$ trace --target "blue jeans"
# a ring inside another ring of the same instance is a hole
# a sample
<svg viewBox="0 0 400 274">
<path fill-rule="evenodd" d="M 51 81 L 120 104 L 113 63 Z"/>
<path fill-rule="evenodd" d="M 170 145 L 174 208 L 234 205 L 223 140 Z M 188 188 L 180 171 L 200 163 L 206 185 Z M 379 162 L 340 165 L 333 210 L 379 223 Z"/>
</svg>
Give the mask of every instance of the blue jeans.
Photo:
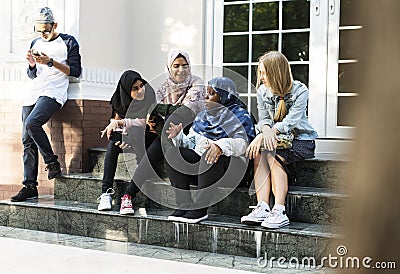
<svg viewBox="0 0 400 274">
<path fill-rule="evenodd" d="M 61 105 L 53 99 L 45 96 L 40 96 L 35 105 L 28 106 L 24 106 L 22 110 L 22 121 L 23 125 L 22 132 L 22 140 L 24 152 L 23 156 L 24 170 L 24 174 L 23 185 L 34 187 L 38 185 L 37 181 L 38 171 L 38 151 L 40 152 L 46 164 L 57 162 L 57 157 L 53 151 L 48 138 L 42 126 L 49 121 L 54 112 L 60 109 Z"/>
</svg>

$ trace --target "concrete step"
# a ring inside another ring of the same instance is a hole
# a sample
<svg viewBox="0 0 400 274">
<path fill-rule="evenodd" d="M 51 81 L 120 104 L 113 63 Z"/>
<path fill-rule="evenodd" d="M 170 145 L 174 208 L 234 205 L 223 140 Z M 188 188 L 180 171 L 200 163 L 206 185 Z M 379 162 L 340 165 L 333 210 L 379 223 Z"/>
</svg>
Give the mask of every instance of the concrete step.
<svg viewBox="0 0 400 274">
<path fill-rule="evenodd" d="M 296 163 L 296 177 L 297 179 L 294 185 L 310 187 L 317 187 L 333 189 L 338 189 L 346 186 L 346 175 L 348 171 L 348 167 L 347 166 L 351 159 L 351 156 L 339 154 L 317 154 L 315 158 Z M 116 175 L 118 178 L 130 179 L 137 165 L 135 155 L 127 153 L 123 154 L 119 155 L 118 165 Z M 106 148 L 93 148 L 89 150 L 90 168 L 90 172 L 94 174 L 103 174 L 104 166 L 104 160 L 106 152 Z M 166 174 L 162 173 L 162 178 L 167 178 Z"/>
<path fill-rule="evenodd" d="M 286 207 L 289 218 L 294 221 L 319 224 L 340 224 L 342 213 L 341 205 L 348 196 L 337 191 L 323 188 L 315 188 L 294 186 L 290 186 L 286 201 Z M 101 175 L 97 174 L 69 174 L 56 179 L 54 194 L 56 199 L 60 200 L 84 202 L 85 203 L 94 203 L 101 193 Z M 250 212 L 249 206 L 257 204 L 255 195 L 250 196 L 247 188 L 239 187 L 219 202 L 210 207 L 209 212 L 213 214 L 235 216 L 243 216 Z M 167 208 L 159 204 L 166 205 L 175 197 L 168 181 L 160 181 L 152 185 L 151 197 L 156 197 L 158 201 L 164 201 L 157 203 L 140 194 L 135 203 L 148 208 Z M 115 181 L 114 188 L 117 192 L 114 196 L 114 203 L 119 204 L 120 198 L 123 194 L 129 181 L 119 178 Z M 221 192 L 225 189 L 219 189 Z"/>
<path fill-rule="evenodd" d="M 348 175 L 350 171 L 349 164 L 351 161 L 351 155 L 335 154 L 324 154 L 320 153 L 313 159 L 309 159 L 302 161 L 296 163 L 296 180 L 295 185 L 309 187 L 336 189 L 341 189 L 347 186 Z"/>
<path fill-rule="evenodd" d="M 239 217 L 216 215 L 211 214 L 209 219 L 198 224 L 188 224 L 168 221 L 167 216 L 173 211 L 160 209 L 148 209 L 148 217 L 122 216 L 117 211 L 101 212 L 97 211 L 97 205 L 92 203 L 83 203 L 55 200 L 52 196 L 48 195 L 40 197 L 37 201 L 21 202 L 0 201 L 0 225 L 4 226 L 59 233 L 125 242 L 130 242 L 157 246 L 170 247 L 207 252 L 226 254 L 256 258 L 266 254 L 268 258 L 282 256 L 288 258 L 295 257 L 300 260 L 305 257 L 312 257 L 318 260 L 330 253 L 335 254 L 335 248 L 342 237 L 336 227 L 325 225 L 292 222 L 288 227 L 274 230 L 270 230 L 259 227 L 241 225 Z"/>
</svg>

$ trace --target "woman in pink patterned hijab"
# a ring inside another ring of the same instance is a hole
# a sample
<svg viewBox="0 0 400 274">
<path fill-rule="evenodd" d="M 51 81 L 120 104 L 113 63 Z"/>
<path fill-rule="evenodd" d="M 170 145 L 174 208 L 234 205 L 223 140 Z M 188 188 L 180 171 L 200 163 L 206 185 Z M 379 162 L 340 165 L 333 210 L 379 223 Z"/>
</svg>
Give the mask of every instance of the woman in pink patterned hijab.
<svg viewBox="0 0 400 274">
<path fill-rule="evenodd" d="M 191 67 L 188 53 L 180 50 L 174 50 L 169 52 L 167 62 L 168 77 L 162 84 L 156 93 L 157 101 L 159 103 L 177 105 L 184 105 L 188 107 L 196 114 L 204 108 L 205 92 L 205 84 L 201 78 L 191 73 Z"/>
</svg>

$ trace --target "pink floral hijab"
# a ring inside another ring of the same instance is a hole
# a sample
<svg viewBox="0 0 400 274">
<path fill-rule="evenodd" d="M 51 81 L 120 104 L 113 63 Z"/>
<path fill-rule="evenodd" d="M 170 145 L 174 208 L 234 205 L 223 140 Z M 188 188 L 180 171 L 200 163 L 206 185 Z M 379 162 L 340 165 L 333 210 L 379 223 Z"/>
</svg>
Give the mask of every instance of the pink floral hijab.
<svg viewBox="0 0 400 274">
<path fill-rule="evenodd" d="M 159 103 L 178 105 L 185 105 L 191 109 L 196 113 L 203 109 L 204 105 L 206 89 L 202 79 L 198 76 L 191 73 L 191 66 L 189 57 L 188 53 L 180 50 L 174 50 L 168 53 L 167 63 L 168 77 L 162 84 L 160 88 L 156 91 L 157 101 Z M 186 80 L 183 82 L 178 83 L 173 77 L 171 71 L 171 67 L 173 63 L 178 56 L 183 56 L 189 66 L 189 74 Z"/>
</svg>

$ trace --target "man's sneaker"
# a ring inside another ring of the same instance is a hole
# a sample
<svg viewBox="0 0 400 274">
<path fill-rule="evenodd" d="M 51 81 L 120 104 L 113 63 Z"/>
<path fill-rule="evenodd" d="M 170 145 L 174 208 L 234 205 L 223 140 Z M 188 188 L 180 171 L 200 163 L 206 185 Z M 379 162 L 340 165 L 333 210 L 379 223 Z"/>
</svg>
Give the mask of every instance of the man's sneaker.
<svg viewBox="0 0 400 274">
<path fill-rule="evenodd" d="M 120 214 L 125 215 L 130 214 L 134 214 L 134 212 L 132 204 L 131 196 L 127 194 L 123 194 L 125 195 L 121 198 L 121 201 Z"/>
<path fill-rule="evenodd" d="M 48 170 L 48 179 L 50 180 L 60 176 L 62 174 L 59 162 L 55 162 L 48 164 L 45 169 L 47 172 Z"/>
<path fill-rule="evenodd" d="M 198 209 L 196 210 L 191 210 L 186 212 L 180 219 L 181 222 L 192 223 L 197 223 L 208 218 L 207 211 L 208 210 L 202 209 Z"/>
<path fill-rule="evenodd" d="M 113 194 L 114 196 L 115 192 L 112 188 L 108 188 L 106 192 L 102 194 L 101 195 L 98 199 L 100 202 L 98 206 L 98 210 L 100 211 L 107 210 L 111 210 L 112 208 L 112 196 Z"/>
<path fill-rule="evenodd" d="M 276 228 L 280 228 L 284 226 L 289 225 L 289 220 L 287 216 L 285 211 L 282 211 L 282 212 L 276 209 L 272 209 L 271 213 L 260 225 L 266 228 L 272 228 L 272 229 Z"/>
<path fill-rule="evenodd" d="M 250 206 L 250 208 L 253 208 L 252 212 L 249 214 L 241 218 L 241 222 L 242 224 L 251 225 L 260 225 L 264 220 L 266 218 L 270 215 L 270 208 L 268 204 L 263 201 L 259 201 L 261 202 L 258 202 L 257 206 Z"/>
<path fill-rule="evenodd" d="M 181 221 L 181 217 L 188 211 L 186 210 L 176 209 L 172 214 L 168 216 L 168 220 L 173 221 L 179 221 L 177 222 Z"/>
<path fill-rule="evenodd" d="M 19 202 L 29 200 L 37 199 L 38 197 L 38 192 L 36 187 L 34 187 L 24 186 L 19 192 L 19 193 L 12 197 L 11 196 L 11 201 L 14 202 Z"/>
</svg>

